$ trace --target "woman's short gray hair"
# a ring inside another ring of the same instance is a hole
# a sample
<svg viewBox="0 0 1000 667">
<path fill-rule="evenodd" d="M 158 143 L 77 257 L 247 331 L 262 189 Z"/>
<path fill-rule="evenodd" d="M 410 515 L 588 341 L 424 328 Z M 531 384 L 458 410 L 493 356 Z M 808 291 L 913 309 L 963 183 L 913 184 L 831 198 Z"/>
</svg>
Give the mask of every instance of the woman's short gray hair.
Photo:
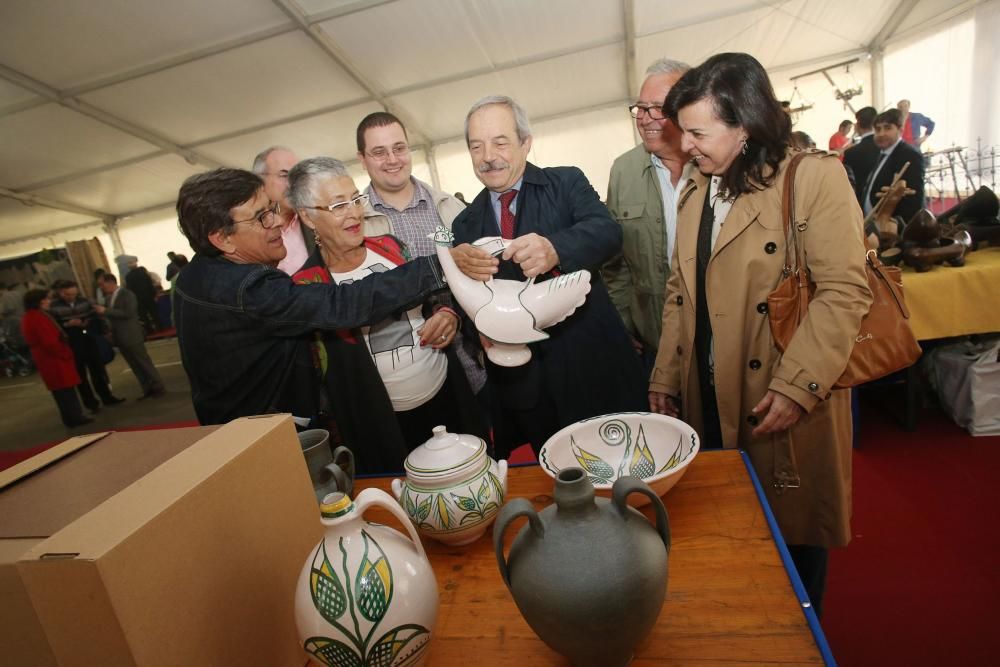
<svg viewBox="0 0 1000 667">
<path fill-rule="evenodd" d="M 316 157 L 299 161 L 288 173 L 288 200 L 294 208 L 304 208 L 315 204 L 315 189 L 318 182 L 329 178 L 350 176 L 344 164 L 339 160 L 328 157 Z"/>
<path fill-rule="evenodd" d="M 496 95 L 491 95 L 483 98 L 474 103 L 468 112 L 465 121 L 465 139 L 468 146 L 469 140 L 469 120 L 474 113 L 484 107 L 493 105 L 506 106 L 511 110 L 514 116 L 519 140 L 523 144 L 526 139 L 531 136 L 531 130 L 529 121 L 526 112 L 518 103 L 508 96 Z"/>
</svg>

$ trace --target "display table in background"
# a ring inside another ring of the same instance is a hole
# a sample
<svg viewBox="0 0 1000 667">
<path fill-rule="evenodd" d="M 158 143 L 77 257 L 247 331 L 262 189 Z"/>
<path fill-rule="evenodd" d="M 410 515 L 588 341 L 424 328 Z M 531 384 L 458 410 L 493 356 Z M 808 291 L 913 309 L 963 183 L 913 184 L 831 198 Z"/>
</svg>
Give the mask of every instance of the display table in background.
<svg viewBox="0 0 1000 667">
<path fill-rule="evenodd" d="M 804 613 L 769 526 L 770 513 L 761 505 L 745 456 L 736 451 L 700 452 L 679 484 L 665 497 L 672 533 L 667 599 L 653 633 L 638 647 L 633 665 L 697 663 L 701 664 L 822 663 L 826 643 L 811 611 Z M 435 572 L 440 593 L 440 613 L 427 664 L 433 666 L 514 665 L 518 667 L 565 664 L 565 660 L 545 646 L 526 624 L 502 581 L 495 561 L 491 529 L 483 538 L 465 547 L 449 547 L 425 538 L 424 543 Z M 537 466 L 513 467 L 508 476 L 508 498 L 525 497 L 539 510 L 552 503 L 553 480 Z M 388 491 L 391 478 L 358 479 L 354 492 L 373 486 Z M 396 520 L 383 510 L 372 510 L 365 518 L 398 527 Z M 524 521 L 519 519 L 508 531 L 508 547 Z"/>
<path fill-rule="evenodd" d="M 944 264 L 936 265 L 930 271 L 919 273 L 911 267 L 904 266 L 902 276 L 905 300 L 910 314 L 911 329 L 918 340 L 923 341 L 1000 331 L 1000 247 L 980 249 L 967 254 L 965 266 L 953 267 Z M 922 385 L 916 364 L 905 371 L 906 384 L 904 404 L 903 425 L 907 431 L 914 431 L 922 397 Z"/>
<path fill-rule="evenodd" d="M 903 267 L 903 284 L 906 303 L 910 313 L 910 325 L 918 341 L 1000 331 L 1000 247 L 982 249 L 969 253 L 964 267 L 951 267 L 945 264 L 934 266 L 929 272 L 917 273 L 912 267 Z"/>
</svg>

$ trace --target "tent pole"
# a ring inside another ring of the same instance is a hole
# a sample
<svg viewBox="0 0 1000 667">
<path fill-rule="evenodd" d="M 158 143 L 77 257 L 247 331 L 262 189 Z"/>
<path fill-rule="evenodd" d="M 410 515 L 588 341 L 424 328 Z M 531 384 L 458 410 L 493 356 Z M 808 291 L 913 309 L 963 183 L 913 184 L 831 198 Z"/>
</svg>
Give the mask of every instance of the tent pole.
<svg viewBox="0 0 1000 667">
<path fill-rule="evenodd" d="M 116 257 L 126 254 L 119 233 L 119 218 L 115 218 L 111 220 L 105 221 L 103 226 L 105 231 L 111 239 L 113 249 Z"/>
<path fill-rule="evenodd" d="M 881 111 L 885 103 L 884 76 L 884 51 L 881 47 L 871 52 L 871 71 L 872 105 L 876 109 Z"/>
<path fill-rule="evenodd" d="M 426 150 L 426 154 L 431 176 L 432 184 L 435 189 L 441 190 L 439 175 L 436 160 L 436 148 L 434 144 L 428 144 Z"/>
</svg>

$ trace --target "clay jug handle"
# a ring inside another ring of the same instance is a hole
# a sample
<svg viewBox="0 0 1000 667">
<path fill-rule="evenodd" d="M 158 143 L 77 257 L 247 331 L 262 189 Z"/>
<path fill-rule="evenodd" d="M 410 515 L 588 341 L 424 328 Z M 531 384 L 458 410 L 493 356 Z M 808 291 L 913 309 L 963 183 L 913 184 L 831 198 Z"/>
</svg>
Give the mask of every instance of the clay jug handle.
<svg viewBox="0 0 1000 667">
<path fill-rule="evenodd" d="M 389 511 L 404 526 L 415 546 L 416 550 L 421 558 L 426 558 L 426 553 L 416 529 L 411 520 L 396 500 L 386 492 L 375 488 L 368 488 L 360 492 L 354 502 L 359 517 L 372 507 L 378 507 Z"/>
<path fill-rule="evenodd" d="M 656 514 L 656 529 L 659 534 L 668 553 L 671 546 L 671 535 L 669 519 L 661 498 L 642 480 L 633 476 L 627 476 L 617 479 L 612 488 L 612 502 L 615 508 L 623 519 L 630 513 L 626 498 L 633 493 L 642 493 L 649 498 Z"/>
<path fill-rule="evenodd" d="M 505 585 L 510 588 L 508 563 L 504 556 L 504 535 L 510 523 L 522 516 L 527 516 L 532 532 L 539 538 L 544 537 L 544 527 L 536 511 L 529 501 L 523 498 L 515 498 L 504 505 L 498 514 L 493 529 L 493 539 L 498 566 Z"/>
<path fill-rule="evenodd" d="M 344 446 L 338 446 L 333 452 L 333 463 L 338 466 L 346 482 L 345 487 L 341 489 L 348 495 L 352 495 L 355 475 L 355 461 L 354 456 L 351 450 Z"/>
</svg>

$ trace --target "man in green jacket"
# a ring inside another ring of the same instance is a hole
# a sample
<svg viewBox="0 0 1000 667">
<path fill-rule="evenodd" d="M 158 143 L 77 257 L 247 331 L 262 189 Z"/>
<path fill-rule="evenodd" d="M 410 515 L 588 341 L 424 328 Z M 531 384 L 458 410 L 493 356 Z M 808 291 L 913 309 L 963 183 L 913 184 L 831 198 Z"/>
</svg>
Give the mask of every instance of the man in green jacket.
<svg viewBox="0 0 1000 667">
<path fill-rule="evenodd" d="M 681 135 L 675 125 L 663 115 L 662 104 L 669 90 L 690 67 L 686 64 L 664 58 L 656 61 L 647 69 L 638 100 L 629 107 L 642 143 L 617 158 L 611 169 L 607 199 L 607 204 L 612 216 L 623 228 L 623 252 L 607 263 L 602 271 L 612 299 L 630 334 L 637 352 L 643 355 L 647 370 L 651 369 L 659 343 L 666 281 L 669 275 L 675 239 L 676 201 L 689 175 L 688 157 L 681 149 Z"/>
</svg>

